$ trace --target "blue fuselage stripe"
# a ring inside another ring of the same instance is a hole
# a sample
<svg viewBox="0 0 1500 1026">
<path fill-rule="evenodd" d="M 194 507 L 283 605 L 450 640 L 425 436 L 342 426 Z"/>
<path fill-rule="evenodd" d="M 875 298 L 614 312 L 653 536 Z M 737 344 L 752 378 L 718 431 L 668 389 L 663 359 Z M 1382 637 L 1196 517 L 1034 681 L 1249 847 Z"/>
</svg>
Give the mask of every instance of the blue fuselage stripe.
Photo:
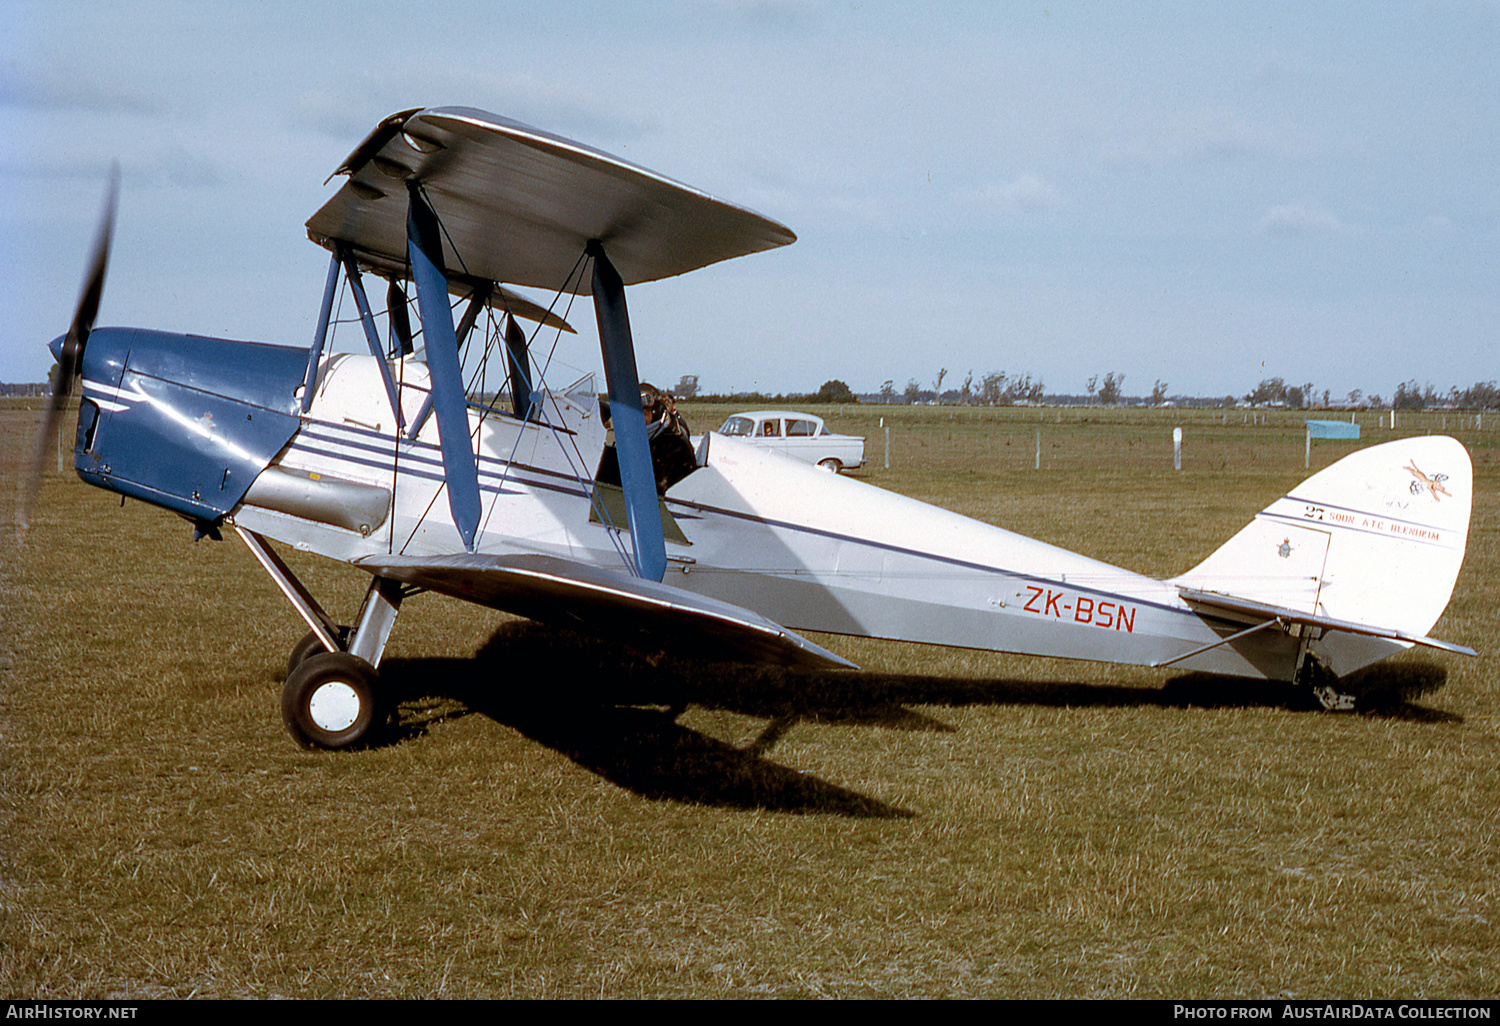
<svg viewBox="0 0 1500 1026">
<path fill-rule="evenodd" d="M 293 446 L 298 452 L 331 460 L 388 472 L 394 469 L 401 475 L 432 482 L 444 483 L 446 479 L 438 462 L 416 458 L 402 460 L 399 468 L 393 468 L 388 451 L 382 452 L 369 446 L 358 446 L 336 441 L 332 443 L 384 455 L 386 459 L 376 460 L 325 447 L 304 444 Z M 560 484 L 523 477 L 520 473 L 563 477 L 552 472 L 528 466 L 489 460 L 509 469 L 509 473 L 480 474 L 480 490 L 499 495 L 517 495 L 519 491 L 509 485 L 540 489 L 587 499 L 591 493 L 578 486 L 568 487 Z M 430 470 L 413 468 L 412 463 L 434 468 Z"/>
<path fill-rule="evenodd" d="M 1123 593 L 930 553 L 819 528 L 787 522 L 710 505 L 667 498 L 669 508 L 684 519 L 702 519 L 713 514 L 774 529 L 850 543 L 954 567 L 1086 594 L 1117 598 Z M 367 429 L 321 423 L 305 427 L 298 437 L 330 443 L 381 455 L 386 459 L 378 462 L 312 446 L 297 446 L 301 451 L 377 469 L 391 469 L 390 457 L 397 438 Z M 480 457 L 482 490 L 494 494 L 519 494 L 501 486 L 500 482 L 591 499 L 591 492 L 575 485 L 571 487 L 528 478 L 532 474 L 574 482 L 578 479 L 557 472 L 489 457 Z M 425 480 L 443 482 L 443 473 L 411 470 L 412 461 L 440 469 L 440 460 L 414 454 L 413 450 L 436 452 L 438 448 L 427 443 L 412 443 L 401 439 L 401 472 Z M 1216 619 L 1187 609 L 1130 595 L 1131 602 L 1179 615 Z M 359 436 L 359 441 L 336 437 L 335 432 Z M 498 468 L 498 472 L 482 473 L 487 464 Z M 718 569 L 704 566 L 699 572 Z M 384 443 L 383 447 L 370 443 L 376 440 Z M 497 483 L 486 484 L 486 477 Z"/>
</svg>

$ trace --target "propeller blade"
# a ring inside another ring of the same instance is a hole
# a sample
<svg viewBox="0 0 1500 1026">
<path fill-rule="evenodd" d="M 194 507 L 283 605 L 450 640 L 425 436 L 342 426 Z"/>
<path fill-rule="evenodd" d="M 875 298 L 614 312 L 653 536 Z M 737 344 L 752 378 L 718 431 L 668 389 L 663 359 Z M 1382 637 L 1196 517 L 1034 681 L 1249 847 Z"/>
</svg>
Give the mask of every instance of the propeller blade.
<svg viewBox="0 0 1500 1026">
<path fill-rule="evenodd" d="M 120 172 L 116 163 L 112 168 L 105 203 L 96 233 L 92 254 L 72 321 L 58 351 L 57 362 L 50 383 L 51 396 L 44 417 L 30 471 L 23 485 L 17 515 L 18 537 L 22 537 L 29 528 L 31 511 L 47 455 L 53 446 L 62 412 L 72 391 L 74 381 L 81 370 L 83 353 L 99 308 L 106 274 L 116 212 Z"/>
</svg>

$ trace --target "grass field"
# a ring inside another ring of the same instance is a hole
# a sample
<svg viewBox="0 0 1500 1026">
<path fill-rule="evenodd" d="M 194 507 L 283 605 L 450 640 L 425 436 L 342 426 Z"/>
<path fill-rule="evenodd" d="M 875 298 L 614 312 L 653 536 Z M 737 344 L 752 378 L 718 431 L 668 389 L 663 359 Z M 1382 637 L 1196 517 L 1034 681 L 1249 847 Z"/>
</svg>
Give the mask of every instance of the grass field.
<svg viewBox="0 0 1500 1026">
<path fill-rule="evenodd" d="M 1500 416 L 1478 428 L 1452 414 L 1421 414 L 1380 430 L 1366 417 L 1364 443 L 1446 429 L 1471 447 L 1477 490 L 1467 563 L 1435 636 L 1481 649 L 1477 659 L 1408 652 L 1367 678 L 1362 714 L 1315 714 L 1291 688 L 1154 671 L 816 636 L 866 670 L 808 676 L 643 658 L 433 596 L 408 602 L 388 648 L 385 676 L 406 695 L 397 742 L 357 753 L 304 753 L 291 745 L 277 712 L 285 655 L 305 629 L 237 541 L 191 543 L 191 527 L 169 515 L 49 473 L 27 546 L 0 527 L 0 992 L 16 997 L 736 997 L 753 996 L 1194 997 L 1493 997 L 1499 988 L 1500 687 L 1494 586 L 1500 555 Z M 868 435 L 871 466 L 862 479 L 1155 575 L 1185 570 L 1304 476 L 1301 417 L 1200 411 L 974 410 L 845 407 L 826 411 L 832 427 Z M 303 557 L 292 562 L 332 610 L 351 612 L 366 580 L 360 572 Z M 35 415 L 0 409 L 6 518 Z M 1171 427 L 1185 428 L 1184 470 L 1171 470 Z M 687 410 L 700 429 L 732 411 L 704 406 Z M 1312 452 L 1316 469 L 1350 448 L 1325 441 Z M 885 470 L 882 415 L 891 429 L 891 468 Z"/>
</svg>

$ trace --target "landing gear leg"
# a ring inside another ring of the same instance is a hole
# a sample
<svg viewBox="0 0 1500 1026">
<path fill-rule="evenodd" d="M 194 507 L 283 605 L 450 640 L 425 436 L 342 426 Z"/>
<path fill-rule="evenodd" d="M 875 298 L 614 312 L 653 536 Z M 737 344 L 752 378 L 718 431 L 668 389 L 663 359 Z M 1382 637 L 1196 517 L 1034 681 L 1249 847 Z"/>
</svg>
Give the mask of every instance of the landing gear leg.
<svg viewBox="0 0 1500 1026">
<path fill-rule="evenodd" d="M 305 747 L 337 749 L 358 745 L 385 724 L 389 716 L 389 704 L 381 700 L 378 667 L 403 599 L 407 593 L 398 581 L 377 577 L 372 580 L 353 628 L 336 624 L 264 538 L 246 529 L 236 528 L 243 541 L 311 629 L 290 653 L 281 704 L 283 719 L 294 740 Z"/>
<path fill-rule="evenodd" d="M 373 667 L 378 667 L 405 594 L 399 581 L 377 577 L 372 580 L 352 633 L 348 640 L 347 651 L 365 660 Z"/>
<path fill-rule="evenodd" d="M 381 688 L 377 669 L 404 596 L 400 582 L 378 577 L 372 581 L 352 632 L 344 627 L 339 633 L 342 651 L 322 651 L 320 639 L 312 633 L 293 651 L 281 703 L 283 721 L 294 740 L 305 748 L 337 749 L 352 747 L 370 739 L 387 724 L 391 708 Z"/>
<path fill-rule="evenodd" d="M 236 532 L 276 585 L 311 629 L 311 636 L 315 637 L 323 650 L 330 652 L 340 651 L 343 646 L 339 632 L 348 630 L 337 625 L 265 539 L 254 532 L 236 525 Z M 293 653 L 302 648 L 300 643 Z"/>
</svg>

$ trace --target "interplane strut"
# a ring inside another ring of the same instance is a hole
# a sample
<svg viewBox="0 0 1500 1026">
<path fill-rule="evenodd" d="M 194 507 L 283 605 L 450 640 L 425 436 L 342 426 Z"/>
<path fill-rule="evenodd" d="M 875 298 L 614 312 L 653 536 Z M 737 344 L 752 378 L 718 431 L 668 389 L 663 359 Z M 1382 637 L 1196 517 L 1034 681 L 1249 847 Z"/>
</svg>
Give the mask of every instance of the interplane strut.
<svg viewBox="0 0 1500 1026">
<path fill-rule="evenodd" d="M 601 346 L 608 385 L 612 422 L 635 559 L 635 576 L 657 581 L 663 580 L 666 564 L 664 537 L 640 389 L 623 283 L 599 240 L 590 240 L 587 251 L 594 261 L 592 285 Z"/>
<path fill-rule="evenodd" d="M 473 552 L 481 511 L 476 460 L 470 437 L 466 397 L 458 355 L 456 334 L 448 301 L 439 225 L 436 216 L 421 191 L 419 182 L 409 180 L 408 246 L 413 278 L 416 283 L 428 363 L 452 518 L 467 550 Z"/>
</svg>

